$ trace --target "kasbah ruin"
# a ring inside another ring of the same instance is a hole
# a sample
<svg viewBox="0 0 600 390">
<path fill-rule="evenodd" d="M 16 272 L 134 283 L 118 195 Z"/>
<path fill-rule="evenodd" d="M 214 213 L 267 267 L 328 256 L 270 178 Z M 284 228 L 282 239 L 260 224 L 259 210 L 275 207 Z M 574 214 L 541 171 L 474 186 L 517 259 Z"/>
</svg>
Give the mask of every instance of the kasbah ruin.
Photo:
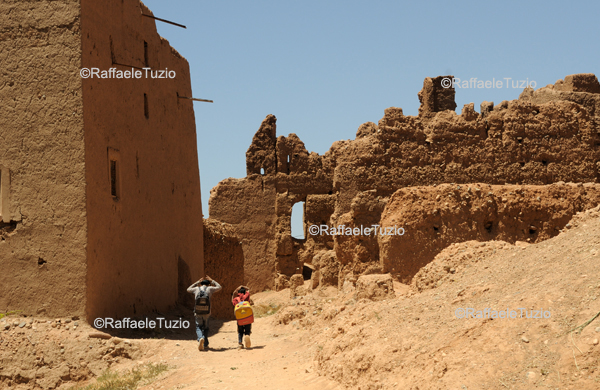
<svg viewBox="0 0 600 390">
<path fill-rule="evenodd" d="M 0 120 L 0 389 L 414 389 L 600 389 L 600 323 L 598 319 L 600 217 L 600 84 L 594 73 L 574 74 L 540 89 L 525 88 L 515 100 L 465 105 L 457 116 L 454 89 L 441 87 L 442 76 L 424 79 L 418 116 L 405 116 L 401 108 L 386 108 L 380 122 L 360 124 L 353 140 L 335 142 L 325 154 L 309 153 L 297 134 L 278 135 L 275 115 L 266 115 L 246 152 L 246 178 L 223 180 L 207 194 L 201 194 L 195 121 L 188 62 L 158 34 L 152 12 L 139 1 L 40 1 L 2 1 Z M 199 353 L 194 330 L 193 299 L 186 288 L 207 274 L 224 286 L 212 299 L 211 348 Z M 229 292 L 244 284 L 251 288 L 255 318 L 251 348 L 237 349 L 236 324 Z M 172 79 L 104 79 L 79 77 L 82 67 L 172 69 L 178 76 Z M 187 325 L 144 329 L 101 329 L 94 320 L 106 317 L 136 321 L 162 320 Z M 291 237 L 291 207 L 304 201 L 304 240 Z M 494 317 L 488 312 L 461 320 L 461 308 L 507 310 Z M 200 196 L 209 196 L 210 218 L 204 220 Z M 365 227 L 379 226 L 379 233 L 355 234 Z M 508 320 L 512 308 L 517 315 L 535 319 Z M 339 234 L 308 231 L 314 225 Z"/>
</svg>

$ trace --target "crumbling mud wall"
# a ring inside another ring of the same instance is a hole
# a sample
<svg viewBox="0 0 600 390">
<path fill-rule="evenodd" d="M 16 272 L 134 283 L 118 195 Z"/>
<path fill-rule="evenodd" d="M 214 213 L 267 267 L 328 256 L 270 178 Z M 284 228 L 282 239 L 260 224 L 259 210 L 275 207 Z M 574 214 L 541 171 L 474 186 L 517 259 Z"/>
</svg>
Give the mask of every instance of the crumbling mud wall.
<svg viewBox="0 0 600 390">
<path fill-rule="evenodd" d="M 600 146 L 597 79 L 594 75 L 570 75 L 553 87 L 535 91 L 525 90 L 520 99 L 495 105 L 491 102 L 482 103 L 480 113 L 476 112 L 473 104 L 465 105 L 460 115 L 455 114 L 454 89 L 441 87 L 442 77 L 427 78 L 419 95 L 421 103 L 418 116 L 405 116 L 400 108 L 388 108 L 378 124 L 367 122 L 358 128 L 355 140 L 335 142 L 323 156 L 308 152 L 296 134 L 276 138 L 276 118 L 270 114 L 263 122 L 247 152 L 247 178 L 221 182 L 211 193 L 210 217 L 232 224 L 244 245 L 246 280 L 260 280 L 257 286 L 272 287 L 279 274 L 290 276 L 301 271 L 304 264 L 311 264 L 314 259 L 333 248 L 342 273 L 382 273 L 379 250 L 380 243 L 374 238 L 313 235 L 309 233 L 303 241 L 290 237 L 290 209 L 297 201 L 305 201 L 305 230 L 312 224 L 356 226 L 377 224 L 390 197 L 397 190 L 405 187 L 438 185 L 444 183 L 467 183 L 543 185 L 564 181 L 597 183 L 600 178 Z M 260 227 L 260 238 L 250 226 Z M 233 182 L 236 190 L 230 191 Z"/>
<path fill-rule="evenodd" d="M 468 185 L 446 184 L 434 187 L 409 187 L 398 190 L 390 199 L 381 219 L 382 234 L 378 235 L 382 271 L 391 273 L 406 283 L 424 266 L 433 260 L 435 256 L 450 244 L 472 240 L 483 241 L 505 241 L 513 244 L 517 241 L 536 243 L 556 236 L 576 213 L 600 205 L 600 184 L 572 184 L 557 183 L 545 186 L 531 186 L 509 185 L 501 186 L 477 183 Z M 403 227 L 403 235 L 391 233 L 393 227 Z"/>
<path fill-rule="evenodd" d="M 0 272 L 2 279 L 0 286 L 0 311 L 20 310 L 25 315 L 71 316 L 84 314 L 86 290 L 86 242 L 85 161 L 83 109 L 79 72 L 81 53 L 81 29 L 79 4 L 75 1 L 42 1 L 37 2 L 7 1 L 0 2 L 0 52 L 2 56 L 0 95 L 3 110 L 0 118 Z"/>
<path fill-rule="evenodd" d="M 88 283 L 87 311 L 88 319 L 101 316 L 131 316 L 140 313 L 158 310 L 163 312 L 185 296 L 185 289 L 203 274 L 203 232 L 195 122 L 192 101 L 177 96 L 192 97 L 188 62 L 157 34 L 154 20 L 141 14 L 153 15 L 139 0 L 104 2 L 86 0 L 81 5 L 83 67 L 90 68 L 127 70 L 149 67 L 154 71 L 167 69 L 176 73 L 175 78 L 104 79 L 88 78 L 83 81 L 86 171 L 86 195 L 88 223 Z"/>
<path fill-rule="evenodd" d="M 212 316 L 224 320 L 230 320 L 235 319 L 231 297 L 232 292 L 239 286 L 244 284 L 244 257 L 242 245 L 240 240 L 236 235 L 231 225 L 210 219 L 204 219 L 204 268 L 206 274 L 221 284 L 223 290 L 213 295 L 211 306 Z M 189 304 L 193 304 L 192 294 L 188 294 Z"/>
</svg>

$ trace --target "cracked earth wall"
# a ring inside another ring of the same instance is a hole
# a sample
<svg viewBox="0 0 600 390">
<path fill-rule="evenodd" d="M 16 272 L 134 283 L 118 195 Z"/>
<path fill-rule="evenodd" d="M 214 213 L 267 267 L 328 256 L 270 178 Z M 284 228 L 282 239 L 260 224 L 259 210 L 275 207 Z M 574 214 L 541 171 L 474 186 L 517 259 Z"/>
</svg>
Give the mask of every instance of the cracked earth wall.
<svg viewBox="0 0 600 390">
<path fill-rule="evenodd" d="M 89 317 L 110 315 L 125 316 L 152 311 L 164 311 L 185 296 L 185 289 L 203 274 L 203 251 L 202 214 L 193 102 L 176 96 L 192 97 L 189 63 L 157 33 L 154 20 L 141 14 L 153 14 L 139 1 L 127 0 L 123 2 L 82 1 L 82 67 L 127 69 L 149 67 L 155 70 L 169 69 L 176 72 L 175 79 L 85 79 L 83 85 L 88 223 L 88 240 L 87 311 Z M 120 194 L 112 197 L 108 162 L 113 159 L 119 164 Z"/>
<path fill-rule="evenodd" d="M 464 106 L 460 115 L 455 114 L 454 90 L 441 88 L 442 76 L 426 79 L 419 97 L 421 104 L 418 116 L 405 116 L 400 108 L 388 108 L 378 124 L 367 122 L 359 127 L 354 140 L 337 142 L 322 156 L 307 151 L 303 143 L 295 134 L 276 137 L 276 117 L 269 115 L 262 123 L 247 152 L 247 178 L 225 180 L 212 190 L 209 204 L 211 217 L 232 224 L 244 245 L 246 280 L 260 288 L 272 288 L 281 275 L 290 276 L 331 250 L 335 251 L 340 275 L 383 272 L 377 239 L 305 235 L 304 241 L 291 238 L 290 216 L 293 203 L 305 201 L 305 229 L 312 224 L 340 225 L 378 224 L 391 195 L 405 187 L 438 185 L 444 183 L 482 183 L 494 185 L 546 185 L 559 182 L 596 183 L 600 180 L 600 128 L 597 114 L 600 101 L 600 84 L 593 74 L 570 75 L 554 84 L 537 90 L 525 89 L 519 99 L 499 103 L 483 102 L 479 114 L 472 103 Z"/>
<path fill-rule="evenodd" d="M 211 303 L 211 316 L 223 320 L 235 320 L 231 298 L 232 292 L 239 286 L 244 284 L 244 258 L 242 245 L 233 228 L 228 224 L 210 219 L 204 219 L 204 266 L 206 274 L 221 284 L 223 290 L 213 295 Z M 193 302 L 188 302 L 189 307 L 193 309 Z"/>
<path fill-rule="evenodd" d="M 87 234 L 85 188 L 85 150 L 83 128 L 83 104 L 79 72 L 81 53 L 81 29 L 79 4 L 73 1 L 39 1 L 34 7 L 31 2 L 3 1 L 0 5 L 0 13 L 3 22 L 0 31 L 0 51 L 2 58 L 2 77 L 0 83 L 0 100 L 3 106 L 3 113 L 0 117 L 0 153 L 2 205 L 2 236 L 0 240 L 0 268 L 3 278 L 0 288 L 0 310 L 21 310 L 26 314 L 53 315 L 84 315 L 86 288 L 86 238 Z"/>
<path fill-rule="evenodd" d="M 21 310 L 26 315 L 109 317 L 131 316 L 159 310 L 164 311 L 183 299 L 185 289 L 203 274 L 203 249 L 202 216 L 194 114 L 192 102 L 176 96 L 192 96 L 188 62 L 157 34 L 154 20 L 141 15 L 152 13 L 138 0 L 110 2 L 60 0 L 32 2 L 5 1 L 0 6 L 2 20 L 0 50 L 3 65 L 0 94 L 5 113 L 0 117 L 0 215 L 0 271 L 6 278 L 0 286 L 0 310 Z M 81 79 L 79 69 L 96 67 L 102 70 L 140 68 L 147 65 L 153 69 L 168 69 L 177 72 L 174 79 Z M 111 160 L 117 161 L 116 175 L 111 174 Z"/>
</svg>

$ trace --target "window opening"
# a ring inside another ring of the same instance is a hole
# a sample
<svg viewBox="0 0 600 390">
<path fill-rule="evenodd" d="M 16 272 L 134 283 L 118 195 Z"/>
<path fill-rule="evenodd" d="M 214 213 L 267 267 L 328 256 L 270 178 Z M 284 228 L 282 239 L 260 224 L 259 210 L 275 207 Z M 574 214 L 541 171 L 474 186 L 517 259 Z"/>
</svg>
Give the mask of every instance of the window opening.
<svg viewBox="0 0 600 390">
<path fill-rule="evenodd" d="M 144 42 L 144 58 L 145 66 L 148 67 L 149 67 L 148 50 L 148 44 L 145 40 Z"/>
<path fill-rule="evenodd" d="M 305 234 L 304 223 L 305 225 L 304 216 L 304 210 L 305 202 L 301 201 L 294 204 L 292 208 L 291 221 L 291 236 L 294 238 L 303 240 L 305 238 Z"/>
<path fill-rule="evenodd" d="M 148 94 L 144 93 L 144 114 L 147 119 L 149 118 L 149 114 L 148 101 L 147 95 Z"/>
</svg>

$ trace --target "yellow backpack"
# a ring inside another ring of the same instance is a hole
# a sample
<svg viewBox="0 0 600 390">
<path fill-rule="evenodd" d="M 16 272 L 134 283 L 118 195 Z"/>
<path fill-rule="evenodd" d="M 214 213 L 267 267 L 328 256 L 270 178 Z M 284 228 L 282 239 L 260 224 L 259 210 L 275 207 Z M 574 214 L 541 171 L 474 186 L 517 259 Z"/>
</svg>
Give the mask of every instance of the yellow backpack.
<svg viewBox="0 0 600 390">
<path fill-rule="evenodd" d="M 236 319 L 239 325 L 247 325 L 253 323 L 254 319 L 252 307 L 248 301 L 243 301 L 235 305 L 234 311 Z"/>
</svg>

